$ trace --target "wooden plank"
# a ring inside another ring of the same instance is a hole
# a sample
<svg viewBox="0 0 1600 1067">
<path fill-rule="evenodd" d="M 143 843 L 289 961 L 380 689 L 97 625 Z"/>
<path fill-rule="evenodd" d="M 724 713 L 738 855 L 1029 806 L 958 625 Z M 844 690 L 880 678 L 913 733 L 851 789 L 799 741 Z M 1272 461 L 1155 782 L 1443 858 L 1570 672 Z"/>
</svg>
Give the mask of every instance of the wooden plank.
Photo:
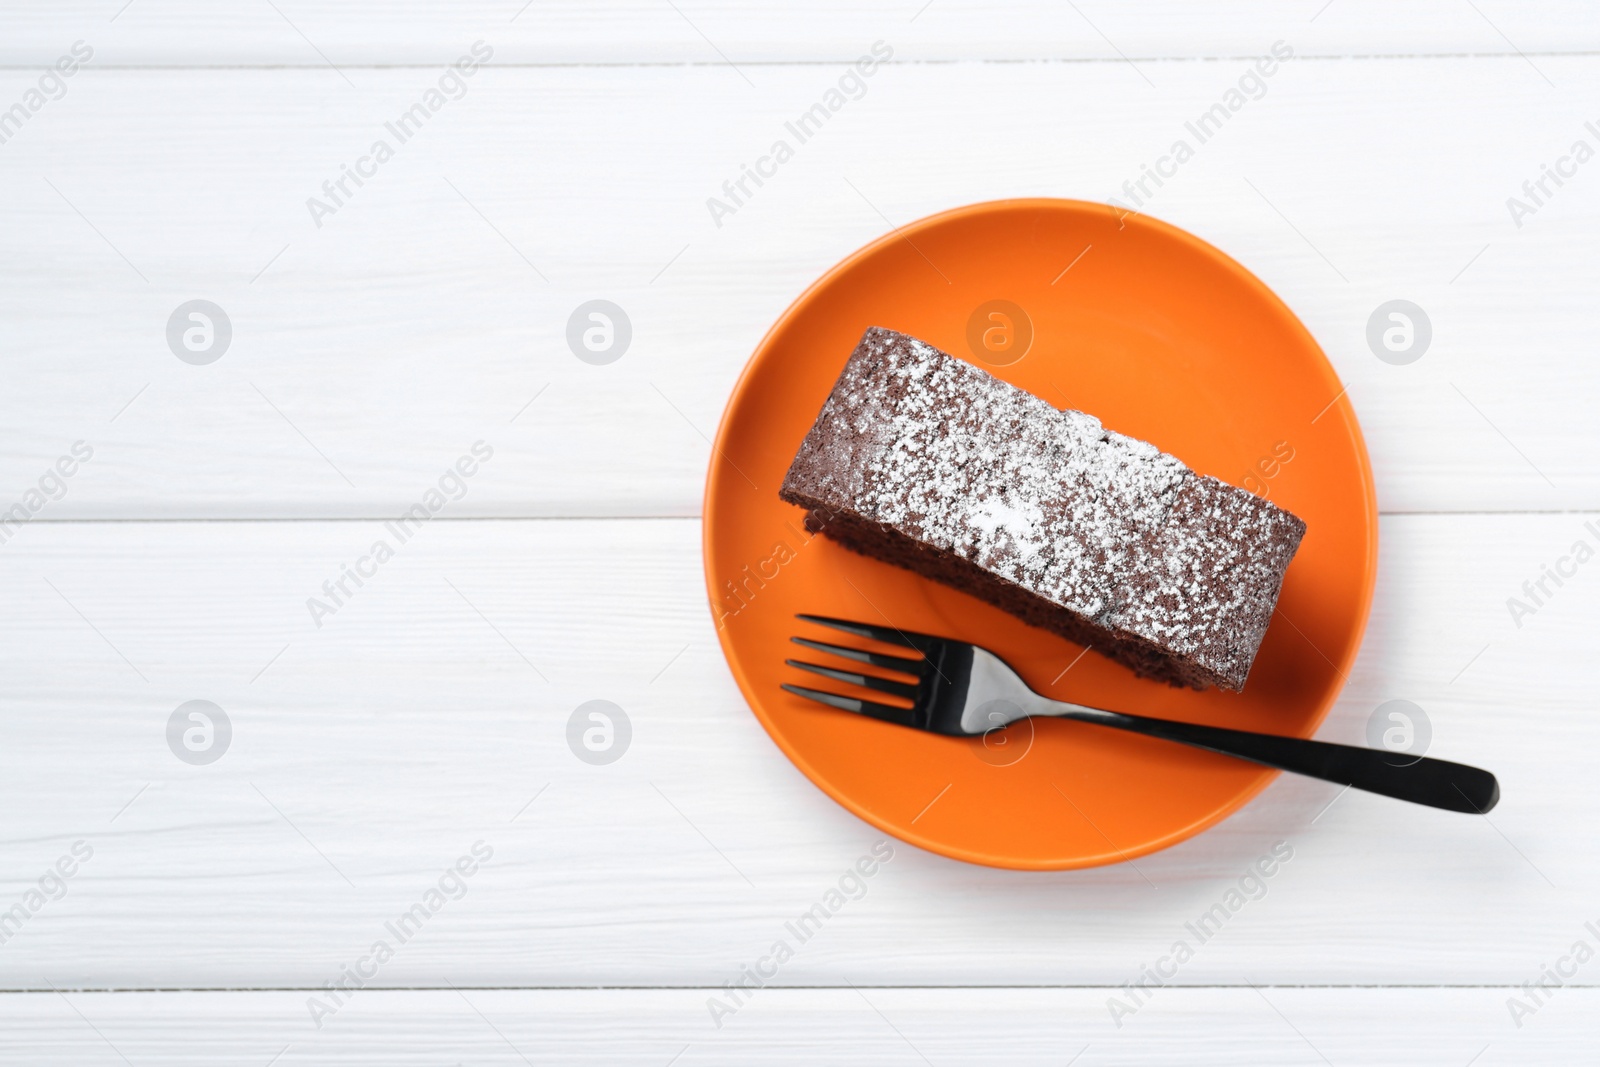
<svg viewBox="0 0 1600 1067">
<path fill-rule="evenodd" d="M 767 67 L 755 92 L 717 68 L 479 69 L 463 99 L 453 101 L 318 228 L 306 206 L 433 83 L 417 70 L 364 71 L 357 91 L 312 71 L 80 71 L 65 98 L 50 103 L 5 144 L 0 180 L 0 298 L 10 376 L 0 403 L 0 481 L 9 507 L 78 439 L 95 455 L 40 517 L 347 517 L 397 515 L 478 439 L 497 452 L 452 516 L 696 514 L 711 436 L 736 375 L 767 327 L 813 278 L 888 227 L 955 205 L 1007 195 L 1117 196 L 1249 68 L 1232 61 L 1170 65 L 1153 91 L 1117 64 L 909 65 L 885 69 L 735 215 L 714 221 L 705 203 L 839 79 L 838 67 Z M 1342 374 L 1370 442 L 1382 506 L 1400 511 L 1600 507 L 1600 470 L 1591 462 L 1600 369 L 1571 357 L 1590 341 L 1600 179 L 1583 169 L 1518 228 L 1504 202 L 1587 133 L 1600 59 L 1542 60 L 1559 93 L 1513 58 L 1291 63 L 1144 206 L 1216 243 L 1258 273 L 1298 311 Z M 579 362 L 564 337 L 573 310 L 595 297 L 621 304 L 634 326 L 630 350 L 608 367 Z M 1432 349 L 1407 367 L 1380 362 L 1365 340 L 1370 315 L 1395 297 L 1421 304 L 1432 320 Z M 210 366 L 189 365 L 169 351 L 165 331 L 178 306 L 200 297 L 220 304 L 234 327 L 229 350 Z M 0 78 L 0 100 L 23 92 L 30 74 Z"/>
<path fill-rule="evenodd" d="M 716 1029 L 704 1004 L 714 990 L 497 990 L 363 991 L 318 1029 L 309 1024 L 306 991 L 28 994 L 0 997 L 1 1064 L 158 1062 L 168 1064 L 439 1064 L 719 1064 L 938 1064 L 1111 1065 L 1368 1064 L 1376 1066 L 1592 1064 L 1600 992 L 1590 987 L 1552 989 L 1544 1005 L 1515 1028 L 1505 1003 L 1524 994 L 1513 988 L 1392 989 L 1218 988 L 1159 990 L 1141 1011 L 1116 1028 L 1105 1005 L 1121 991 L 1113 989 L 764 989 Z"/>
<path fill-rule="evenodd" d="M 1303 52 L 1322 55 L 1531 54 L 1592 50 L 1598 23 L 1592 6 L 1572 1 L 1523 4 L 1492 0 L 1466 5 L 1434 0 L 1397 6 L 1366 0 L 1281 5 L 1261 0 L 1236 0 L 1199 7 L 1169 0 L 1132 6 L 1098 2 L 1065 6 L 1037 0 L 996 6 L 953 0 L 811 4 L 653 3 L 643 0 L 597 4 L 414 0 L 384 5 L 379 14 L 370 3 L 281 3 L 221 9 L 193 0 L 150 0 L 104 5 L 75 2 L 12 7 L 0 22 L 0 63 L 30 65 L 52 62 L 63 45 L 84 37 L 102 49 L 107 63 L 151 65 L 287 64 L 309 66 L 449 62 L 458 46 L 479 38 L 490 40 L 508 63 L 738 63 L 850 60 L 875 39 L 890 39 L 908 59 L 1067 59 L 1118 62 L 1164 57 L 1254 55 L 1277 37 L 1303 41 Z"/>
<path fill-rule="evenodd" d="M 10 609 L 0 621 L 0 787 L 0 914 L 18 903 L 29 913 L 0 950 L 0 986 L 13 989 L 313 987 L 336 980 L 386 939 L 397 943 L 373 982 L 386 986 L 722 985 L 756 962 L 880 839 L 789 766 L 746 709 L 716 648 L 699 569 L 696 521 L 439 521 L 423 527 L 318 629 L 305 603 L 385 532 L 378 523 L 65 523 L 27 526 L 0 552 L 0 585 Z M 1377 602 L 1363 653 L 1321 737 L 1363 744 L 1372 713 L 1390 699 L 1414 700 L 1431 720 L 1432 754 L 1491 767 L 1506 795 L 1490 823 L 1286 778 L 1213 831 L 1131 866 L 1031 875 L 965 866 L 905 846 L 781 968 L 785 985 L 1120 984 L 1136 980 L 1281 841 L 1293 860 L 1180 970 L 1183 984 L 1523 984 L 1587 934 L 1600 855 L 1574 846 L 1600 814 L 1589 771 L 1600 749 L 1592 702 L 1600 674 L 1589 645 L 1600 594 L 1587 562 L 1527 616 L 1513 621 L 1505 603 L 1581 539 L 1600 544 L 1585 515 L 1387 517 Z M 632 722 L 631 748 L 606 767 L 580 762 L 566 740 L 573 710 L 594 698 L 616 702 Z M 230 747 L 208 766 L 179 760 L 166 735 L 173 712 L 189 700 L 214 701 L 232 722 Z M 29 897 L 62 858 L 74 870 L 58 900 Z M 401 943 L 387 925 L 421 902 L 430 918 Z M 445 874 L 459 859 L 475 870 L 464 880 Z"/>
</svg>

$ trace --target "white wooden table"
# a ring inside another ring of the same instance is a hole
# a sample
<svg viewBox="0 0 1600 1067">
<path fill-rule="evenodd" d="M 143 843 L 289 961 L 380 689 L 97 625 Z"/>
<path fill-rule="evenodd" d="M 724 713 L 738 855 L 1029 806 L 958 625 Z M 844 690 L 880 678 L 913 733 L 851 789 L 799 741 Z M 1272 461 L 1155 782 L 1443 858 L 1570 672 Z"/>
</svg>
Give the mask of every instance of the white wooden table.
<svg viewBox="0 0 1600 1067">
<path fill-rule="evenodd" d="M 1595 847 L 1600 564 L 1571 558 L 1534 604 L 1524 587 L 1600 536 L 1595 292 L 1600 288 L 1600 163 L 1572 153 L 1600 148 L 1600 18 L 1593 4 L 1483 0 L 986 5 L 945 0 L 784 7 L 676 1 L 312 4 L 304 0 L 35 2 L 0 11 L 0 512 L 20 503 L 29 521 L 0 525 L 0 1063 L 611 1064 L 1592 1064 L 1600 1020 L 1600 856 Z M 1427 712 L 1434 754 L 1492 767 L 1506 796 L 1491 818 L 1463 818 L 1285 778 L 1217 829 L 1131 867 L 1031 875 L 965 866 L 904 846 L 764 990 L 737 998 L 725 990 L 880 837 L 818 792 L 782 757 L 744 706 L 717 649 L 699 570 L 699 498 L 712 433 L 735 376 L 764 330 L 808 281 L 894 223 L 1003 195 L 1120 197 L 1278 41 L 1294 53 L 1145 204 L 1242 260 L 1302 315 L 1347 383 L 1371 450 L 1383 514 L 1377 603 L 1359 662 L 1321 737 L 1359 743 L 1378 704 L 1407 698 Z M 879 41 L 893 57 L 720 226 L 706 207 Z M 306 606 L 479 441 L 494 452 L 428 524 L 319 621 Z M 1163 989 L 1128 991 L 1200 914 L 1280 841 L 1294 857 Z M 634 336 L 617 362 L 590 366 L 567 348 L 567 317 L 591 298 L 623 307 Z M 592 767 L 568 749 L 568 716 L 592 698 L 616 702 L 633 725 L 625 757 Z M 1434 338 L 1415 363 L 1381 362 L 1365 340 L 1369 315 L 1391 298 L 1423 307 Z M 195 298 L 222 308 L 232 339 L 214 363 L 185 362 L 168 346 L 167 320 Z M 223 708 L 232 732 L 220 759 L 190 764 L 168 746 L 168 719 L 192 699 Z M 478 42 L 490 55 L 467 79 L 446 72 Z M 410 138 L 386 129 L 421 102 Z M 361 167 L 336 201 L 322 187 Z"/>
</svg>

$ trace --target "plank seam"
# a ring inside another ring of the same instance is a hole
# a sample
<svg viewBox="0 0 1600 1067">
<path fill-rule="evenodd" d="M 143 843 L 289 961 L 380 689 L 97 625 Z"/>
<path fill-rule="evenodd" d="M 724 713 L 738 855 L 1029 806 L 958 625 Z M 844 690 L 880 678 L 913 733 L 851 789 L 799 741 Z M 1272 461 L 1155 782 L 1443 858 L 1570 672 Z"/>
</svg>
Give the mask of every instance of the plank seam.
<svg viewBox="0 0 1600 1067">
<path fill-rule="evenodd" d="M 1575 51 L 1366 53 L 1296 54 L 1293 62 L 1398 61 L 1433 59 L 1468 60 L 1499 60 L 1533 58 L 1596 58 L 1600 50 Z M 964 64 L 1005 65 L 1033 64 L 1050 65 L 1120 65 L 1130 60 L 1119 57 L 1079 57 L 1062 56 L 1005 58 L 985 57 L 953 57 L 886 61 L 883 66 L 935 66 Z M 502 62 L 493 64 L 493 69 L 560 69 L 725 68 L 727 62 L 691 60 L 640 60 L 611 62 L 595 61 Z M 326 64 L 291 63 L 225 64 L 129 63 L 125 64 L 95 64 L 92 71 L 260 71 L 283 70 L 326 72 Z M 1198 56 L 1134 56 L 1129 59 L 1141 63 L 1224 63 L 1257 58 L 1256 52 Z M 784 60 L 738 60 L 741 66 L 767 68 L 800 67 L 833 67 L 854 62 L 856 55 L 824 59 Z M 399 63 L 341 64 L 341 70 L 433 71 L 439 67 L 439 62 L 425 63 Z M 0 63 L 0 71 L 37 72 L 39 63 Z"/>
<path fill-rule="evenodd" d="M 1463 983 L 1435 984 L 1409 983 L 1225 983 L 1195 984 L 1167 983 L 1162 989 L 1215 990 L 1305 989 L 1310 990 L 1518 990 L 1523 986 L 1508 983 Z M 722 987 L 709 985 L 565 985 L 509 986 L 456 984 L 445 986 L 365 986 L 362 992 L 429 992 L 448 993 L 457 991 L 556 992 L 623 992 L 652 991 L 722 993 Z M 63 993 L 94 994 L 271 993 L 324 993 L 327 989 L 318 986 L 146 987 L 91 987 L 53 986 L 39 987 L 0 988 L 0 996 Z M 853 989 L 890 991 L 1035 990 L 1115 990 L 1123 987 L 1109 984 L 1038 984 L 908 985 L 855 983 L 838 985 L 765 985 L 762 991 L 848 991 Z M 1600 984 L 1567 983 L 1561 989 L 1600 989 Z"/>
</svg>

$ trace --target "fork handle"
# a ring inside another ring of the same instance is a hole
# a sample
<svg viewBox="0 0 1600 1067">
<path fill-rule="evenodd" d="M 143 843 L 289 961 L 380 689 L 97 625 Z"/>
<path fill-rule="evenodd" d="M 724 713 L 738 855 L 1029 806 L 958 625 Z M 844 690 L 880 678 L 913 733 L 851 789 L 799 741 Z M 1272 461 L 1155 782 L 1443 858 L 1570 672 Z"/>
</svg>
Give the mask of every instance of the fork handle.
<svg viewBox="0 0 1600 1067">
<path fill-rule="evenodd" d="M 1493 774 L 1478 768 L 1427 757 L 1411 758 L 1380 750 L 1131 715 L 1060 703 L 1051 714 L 1180 743 L 1267 766 L 1437 808 L 1473 814 L 1485 814 L 1499 802 L 1499 785 Z"/>
</svg>

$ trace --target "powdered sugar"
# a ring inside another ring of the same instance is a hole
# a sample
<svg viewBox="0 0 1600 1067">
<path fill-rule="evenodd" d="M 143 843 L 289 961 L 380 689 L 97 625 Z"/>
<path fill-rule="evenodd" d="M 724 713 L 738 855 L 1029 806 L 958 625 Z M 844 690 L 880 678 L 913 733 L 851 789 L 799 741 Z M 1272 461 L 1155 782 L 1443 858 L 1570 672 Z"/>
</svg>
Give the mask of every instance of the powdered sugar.
<svg viewBox="0 0 1600 1067">
<path fill-rule="evenodd" d="M 1075 411 L 1059 412 L 1044 402 L 920 341 L 885 331 L 869 331 L 818 423 L 840 422 L 828 440 L 855 443 L 841 473 L 850 475 L 849 498 L 863 516 L 900 529 L 938 549 L 950 551 L 1093 619 L 1105 615 L 1112 602 L 1108 570 L 1124 559 L 1136 538 L 1159 525 L 1188 470 L 1177 460 L 1144 443 L 1105 431 L 1094 417 Z"/>
<path fill-rule="evenodd" d="M 984 534 L 987 539 L 997 543 L 1003 538 L 1018 557 L 1027 560 L 1039 555 L 1044 545 L 1038 536 L 1042 523 L 1042 510 L 1032 504 L 1013 505 L 1000 497 L 992 497 L 969 505 L 964 519 L 967 523 Z"/>
</svg>

